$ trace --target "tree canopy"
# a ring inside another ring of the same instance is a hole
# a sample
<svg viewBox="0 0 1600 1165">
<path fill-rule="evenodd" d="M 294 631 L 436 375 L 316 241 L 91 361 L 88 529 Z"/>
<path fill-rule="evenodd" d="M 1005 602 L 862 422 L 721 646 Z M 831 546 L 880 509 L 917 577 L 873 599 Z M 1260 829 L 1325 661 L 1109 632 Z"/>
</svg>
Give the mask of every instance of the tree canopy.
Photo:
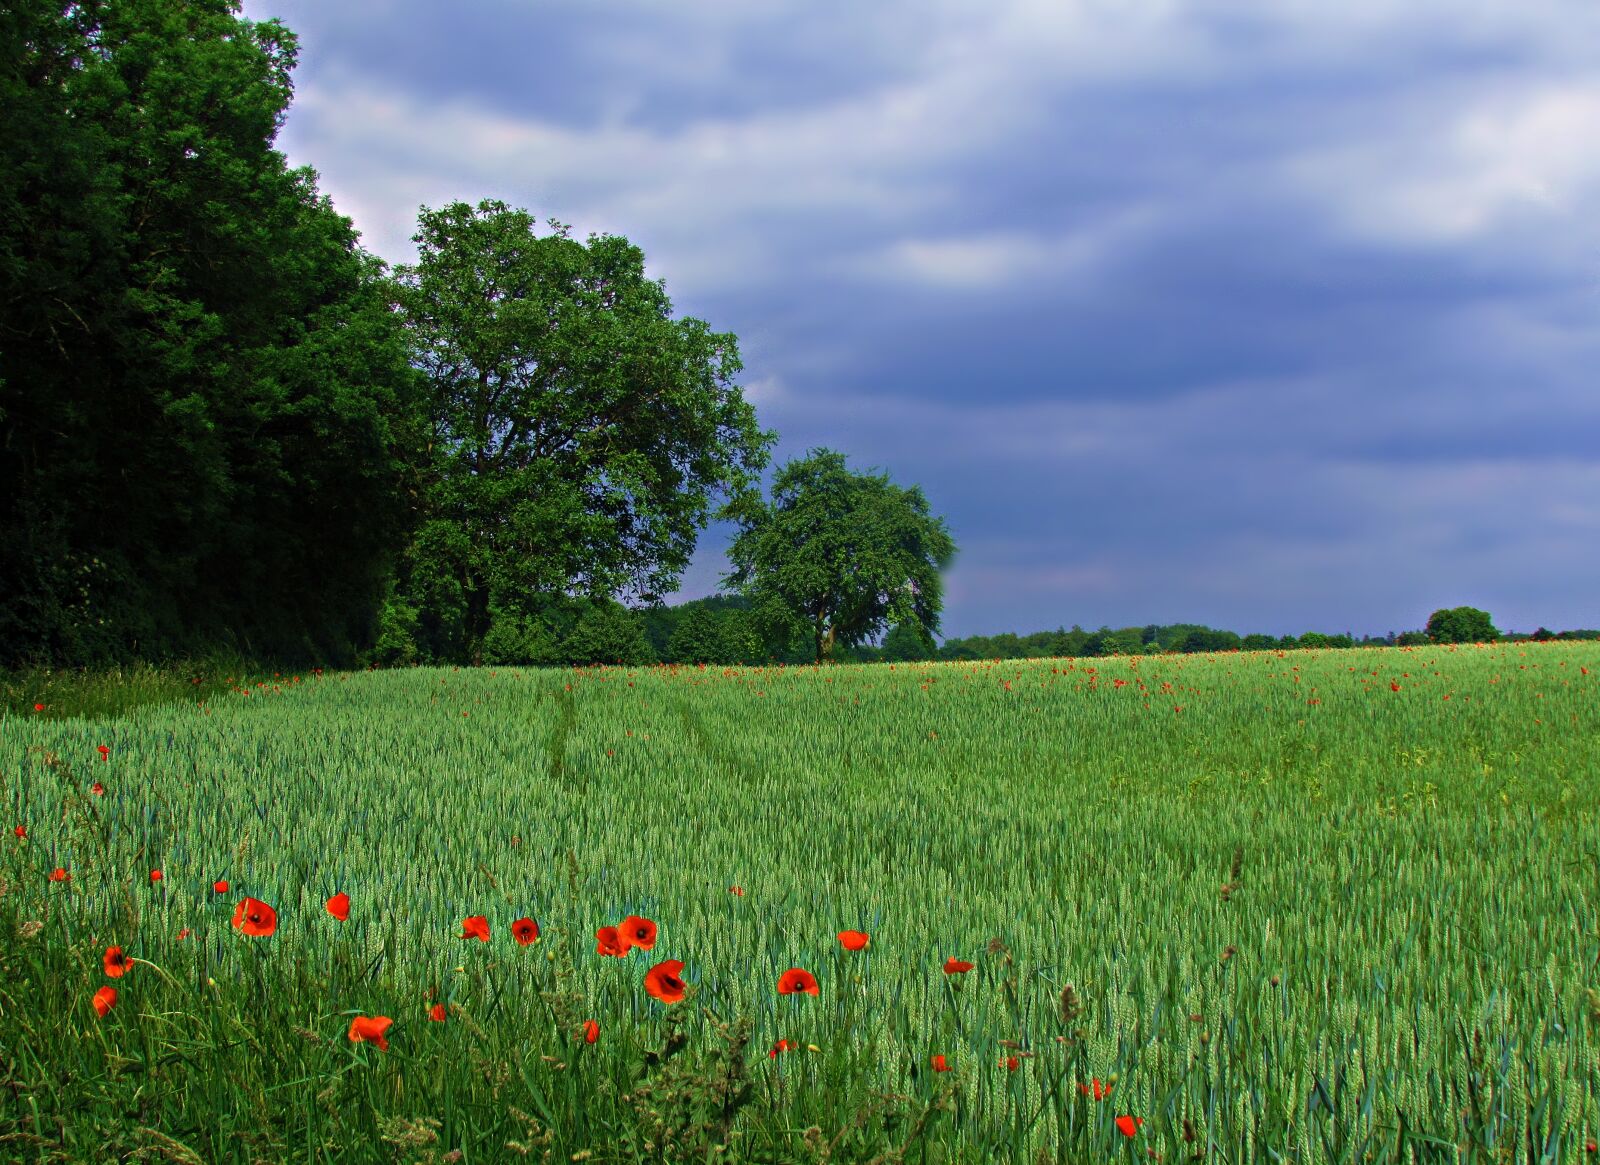
<svg viewBox="0 0 1600 1165">
<path fill-rule="evenodd" d="M 898 488 L 886 476 L 850 472 L 843 453 L 817 448 L 802 459 L 790 462 L 774 477 L 771 505 L 755 502 L 723 511 L 740 522 L 741 530 L 727 553 L 734 569 L 725 579 L 784 631 L 810 637 L 819 663 L 837 643 L 851 647 L 879 635 L 888 624 L 920 626 L 927 643 L 937 631 L 942 605 L 941 571 L 951 563 L 957 549 L 942 519 L 932 517 L 920 487 Z"/>
<path fill-rule="evenodd" d="M 1436 610 L 1429 617 L 1425 630 L 1428 637 L 1433 643 L 1475 643 L 1494 642 L 1500 638 L 1500 634 L 1494 626 L 1488 612 L 1467 606 Z"/>
<path fill-rule="evenodd" d="M 25 0 L 0 6 L 0 100 L 8 126 L 0 138 L 0 594 L 0 663 L 112 661 L 231 645 L 252 654 L 345 659 L 369 633 L 384 577 L 410 515 L 400 487 L 415 378 L 381 286 L 381 264 L 358 249 L 352 224 L 318 193 L 311 169 L 290 170 L 272 145 L 291 96 L 297 41 L 280 23 L 243 21 L 230 1 L 90 0 L 70 5 Z"/>
<path fill-rule="evenodd" d="M 396 303 L 428 383 L 429 457 L 423 471 L 422 518 L 404 564 L 397 603 L 416 615 L 430 655 L 479 657 L 495 620 L 525 620 L 549 595 L 583 595 L 596 601 L 621 593 L 651 597 L 674 590 L 719 492 L 736 506 L 754 496 L 774 435 L 763 431 L 732 378 L 741 368 L 734 335 L 711 332 L 700 319 L 670 320 L 671 304 L 659 282 L 644 279 L 642 252 L 620 236 L 591 236 L 586 246 L 571 239 L 565 226 L 551 219 L 552 234 L 538 238 L 531 215 L 494 200 L 473 206 L 457 203 L 420 213 L 417 264 L 397 268 Z"/>
</svg>

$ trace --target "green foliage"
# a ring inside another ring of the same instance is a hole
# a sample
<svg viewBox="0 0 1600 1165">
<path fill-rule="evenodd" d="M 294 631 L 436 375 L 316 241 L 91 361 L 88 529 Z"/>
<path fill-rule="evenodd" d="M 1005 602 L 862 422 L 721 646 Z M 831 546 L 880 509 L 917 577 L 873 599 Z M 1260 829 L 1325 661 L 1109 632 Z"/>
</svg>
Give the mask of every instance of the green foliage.
<svg viewBox="0 0 1600 1165">
<path fill-rule="evenodd" d="M 1242 646 L 1241 638 L 1234 632 L 1203 629 L 1193 629 L 1185 632 L 1172 646 L 1171 650 L 1188 654 L 1229 651 Z"/>
<path fill-rule="evenodd" d="M 582 614 L 561 643 L 560 656 L 563 662 L 575 664 L 618 664 L 639 665 L 657 662 L 644 632 L 644 627 L 637 614 L 613 602 L 602 601 L 594 604 Z"/>
<path fill-rule="evenodd" d="M 881 634 L 887 624 L 916 622 L 930 638 L 937 631 L 942 603 L 941 570 L 951 563 L 956 549 L 942 519 L 931 518 L 921 488 L 899 489 L 882 476 L 851 473 L 842 454 L 819 448 L 782 468 L 774 480 L 770 507 L 752 499 L 726 508 L 722 516 L 738 519 L 742 529 L 727 553 L 734 568 L 725 580 L 752 599 L 771 621 L 787 625 L 792 635 L 810 633 L 818 663 L 836 643 L 853 647 Z"/>
<path fill-rule="evenodd" d="M 345 659 L 371 639 L 388 563 L 409 519 L 401 487 L 414 378 L 375 261 L 358 249 L 352 225 L 318 194 L 312 170 L 290 170 L 272 144 L 290 98 L 297 40 L 277 22 L 244 22 L 228 2 L 182 5 L 160 0 L 64 5 L 30 1 L 0 10 L 0 100 L 8 125 L 0 143 L 0 539 L 0 662 L 86 663 L 164 657 L 229 646 L 262 657 Z"/>
<path fill-rule="evenodd" d="M 1436 610 L 1430 615 L 1426 627 L 1426 635 L 1433 643 L 1485 643 L 1497 641 L 1501 635 L 1494 627 L 1488 612 L 1467 606 Z"/>
<path fill-rule="evenodd" d="M 1433 642 L 1426 631 L 1406 631 L 1399 634 L 1396 640 L 1397 646 L 1413 646 L 1429 644 Z"/>
<path fill-rule="evenodd" d="M 900 623 L 890 629 L 882 645 L 882 659 L 886 662 L 911 662 L 933 659 L 934 649 L 931 639 L 920 625 Z"/>
<path fill-rule="evenodd" d="M 493 610 L 528 613 L 538 596 L 564 593 L 597 599 L 623 592 L 666 593 L 675 587 L 718 492 L 736 507 L 753 495 L 774 436 L 756 428 L 755 413 L 731 378 L 741 370 L 735 336 L 710 332 L 700 319 L 671 320 L 671 304 L 659 282 L 645 279 L 643 253 L 622 237 L 594 236 L 580 245 L 553 219 L 549 236 L 537 237 L 531 215 L 493 200 L 421 211 L 418 263 L 398 268 L 395 301 L 428 384 L 427 429 L 434 437 L 423 473 L 422 521 L 408 553 L 402 585 L 422 609 L 430 651 L 436 659 L 482 659 Z M 602 649 L 586 638 L 582 651 Z"/>
<path fill-rule="evenodd" d="M 720 662 L 725 658 L 721 622 L 717 615 L 703 605 L 697 605 L 686 611 L 672 632 L 668 647 L 668 658 L 671 662 L 692 664 Z"/>
<path fill-rule="evenodd" d="M 482 643 L 481 662 L 487 665 L 546 665 L 562 661 L 565 655 L 546 621 L 521 612 L 492 610 L 489 630 Z"/>
</svg>

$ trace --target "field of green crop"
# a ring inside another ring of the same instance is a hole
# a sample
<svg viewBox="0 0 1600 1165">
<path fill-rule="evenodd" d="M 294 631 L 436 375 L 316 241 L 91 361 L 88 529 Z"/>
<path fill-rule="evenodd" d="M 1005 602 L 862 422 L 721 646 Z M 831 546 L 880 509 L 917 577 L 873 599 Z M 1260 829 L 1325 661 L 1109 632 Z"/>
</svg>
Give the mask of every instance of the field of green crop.
<svg viewBox="0 0 1600 1165">
<path fill-rule="evenodd" d="M 1600 645 L 1576 643 L 792 669 L 411 670 L 269 678 L 213 698 L 90 721 L 36 712 L 0 722 L 0 1160 L 26 1161 L 869 1161 L 1582 1161 L 1600 1121 L 1600 853 Z M 605 956 L 596 932 L 632 916 L 655 923 L 654 943 Z M 679 960 L 684 998 L 666 1004 L 646 990 L 649 969 Z M 252 935 L 234 924 L 246 896 L 271 908 L 272 933 Z M 355 1017 L 390 1017 L 382 1042 L 351 1039 Z M 808 971 L 817 992 L 778 993 L 790 968 Z M 109 946 L 129 958 L 125 975 L 108 977 Z M 519 919 L 537 923 L 536 942 L 512 935 Z M 489 940 L 462 935 L 482 915 Z M 325 903 L 349 895 L 343 921 Z"/>
</svg>

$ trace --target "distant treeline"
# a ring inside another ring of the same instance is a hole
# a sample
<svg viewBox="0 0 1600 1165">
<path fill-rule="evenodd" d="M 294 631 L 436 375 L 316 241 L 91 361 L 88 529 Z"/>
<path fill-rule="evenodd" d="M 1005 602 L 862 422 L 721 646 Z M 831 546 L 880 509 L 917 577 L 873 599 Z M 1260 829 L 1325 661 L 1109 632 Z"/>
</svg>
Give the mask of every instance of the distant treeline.
<svg viewBox="0 0 1600 1165">
<path fill-rule="evenodd" d="M 1208 652 L 1421 645 L 1437 642 L 1427 631 L 1390 632 L 1384 637 L 1308 632 L 1299 636 L 1243 635 L 1198 624 L 1150 625 L 1088 631 L 1079 626 L 1021 635 L 1014 633 L 948 639 L 930 651 L 912 629 L 891 629 L 881 645 L 837 649 L 837 662 L 891 662 L 985 660 Z M 737 597 L 721 595 L 642 613 L 647 642 L 657 662 L 684 664 L 750 665 L 769 660 L 798 664 L 812 662 L 803 649 L 764 654 L 753 629 L 747 601 Z M 1529 634 L 1508 632 L 1482 638 L 1504 641 L 1597 640 L 1600 630 L 1587 629 L 1552 632 L 1542 627 Z"/>
</svg>

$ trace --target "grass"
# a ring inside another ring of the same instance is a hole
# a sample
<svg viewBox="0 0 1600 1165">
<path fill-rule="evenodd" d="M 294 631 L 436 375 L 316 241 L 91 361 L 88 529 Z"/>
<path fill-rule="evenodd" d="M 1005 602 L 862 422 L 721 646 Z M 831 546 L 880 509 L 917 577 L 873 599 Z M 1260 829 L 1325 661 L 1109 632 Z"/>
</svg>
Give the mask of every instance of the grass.
<svg viewBox="0 0 1600 1165">
<path fill-rule="evenodd" d="M 1567 643 L 835 668 L 417 670 L 263 678 L 210 699 L 100 707 L 99 719 L 8 711 L 0 719 L 0 802 L 29 836 L 0 842 L 0 1159 L 405 1162 L 571 1161 L 1579 1161 L 1600 1123 L 1596 996 L 1600 645 Z M 652 949 L 599 956 L 595 930 L 635 914 L 660 926 Z M 688 997 L 668 1006 L 644 992 L 645 970 L 681 959 Z M 244 894 L 277 910 L 275 933 L 251 939 L 230 924 Z M 388 1051 L 346 1038 L 354 1015 L 393 1017 Z M 775 984 L 791 966 L 813 973 L 819 993 L 779 996 Z M 135 959 L 127 976 L 108 981 L 101 957 L 115 943 Z M 540 941 L 522 947 L 509 932 L 521 916 L 539 921 Z M 492 940 L 461 939 L 463 919 L 482 914 Z M 835 936 L 850 928 L 872 936 L 866 950 L 846 951 Z M 103 1019 L 90 1000 L 107 983 L 120 993 Z M 322 905 L 341 890 L 353 904 L 344 923 Z"/>
</svg>

